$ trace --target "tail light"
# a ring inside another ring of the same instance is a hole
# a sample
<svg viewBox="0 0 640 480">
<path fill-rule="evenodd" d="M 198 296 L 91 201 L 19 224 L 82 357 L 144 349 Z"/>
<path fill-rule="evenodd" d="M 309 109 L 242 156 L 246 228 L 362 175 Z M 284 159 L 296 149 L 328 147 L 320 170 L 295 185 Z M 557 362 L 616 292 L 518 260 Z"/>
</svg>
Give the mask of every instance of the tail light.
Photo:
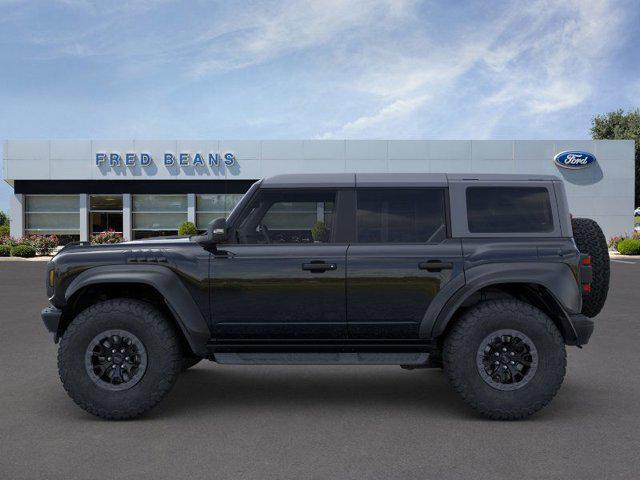
<svg viewBox="0 0 640 480">
<path fill-rule="evenodd" d="M 592 264 L 590 255 L 582 254 L 580 257 L 580 281 L 583 295 L 587 295 L 591 293 L 592 274 Z"/>
</svg>

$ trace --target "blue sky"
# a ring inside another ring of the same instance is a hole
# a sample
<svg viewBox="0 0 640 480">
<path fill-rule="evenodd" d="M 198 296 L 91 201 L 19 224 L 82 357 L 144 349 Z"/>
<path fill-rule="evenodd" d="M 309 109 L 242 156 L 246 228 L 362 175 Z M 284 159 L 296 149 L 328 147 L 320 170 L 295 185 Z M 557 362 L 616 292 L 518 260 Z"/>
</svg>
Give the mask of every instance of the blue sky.
<svg viewBox="0 0 640 480">
<path fill-rule="evenodd" d="M 298 1 L 105 1 L 73 0 L 26 1 L 0 0 L 0 139 L 9 138 L 403 138 L 450 139 L 520 138 L 588 138 L 592 114 L 640 107 L 640 2 L 599 0 L 529 1 L 412 1 L 408 0 Z M 0 209 L 7 210 L 10 189 L 3 181 L 0 187 Z"/>
</svg>

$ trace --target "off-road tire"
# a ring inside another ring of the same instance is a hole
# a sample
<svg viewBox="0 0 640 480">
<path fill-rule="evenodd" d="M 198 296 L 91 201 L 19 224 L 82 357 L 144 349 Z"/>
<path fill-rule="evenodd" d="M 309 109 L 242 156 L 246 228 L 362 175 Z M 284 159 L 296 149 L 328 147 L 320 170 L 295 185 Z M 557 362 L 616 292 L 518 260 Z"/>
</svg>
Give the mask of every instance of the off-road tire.
<svg viewBox="0 0 640 480">
<path fill-rule="evenodd" d="M 202 359 L 203 358 L 191 356 L 183 356 L 182 360 L 181 371 L 185 371 L 199 363 Z"/>
<path fill-rule="evenodd" d="M 546 406 L 553 398 L 562 384 L 566 369 L 566 353 L 563 339 L 554 323 L 542 312 L 529 304 L 513 299 L 505 299 L 482 302 L 471 308 L 460 317 L 444 340 L 443 351 L 444 371 L 454 389 L 461 395 L 465 402 L 487 418 L 498 420 L 516 420 L 525 418 Z M 537 368 L 528 382 L 518 389 L 506 391 L 497 389 L 489 384 L 482 378 L 476 360 L 478 350 L 488 335 L 503 329 L 512 329 L 524 333 L 533 343 L 537 351 L 538 359 Z"/>
<path fill-rule="evenodd" d="M 138 300 L 122 298 L 109 300 L 92 305 L 80 313 L 70 324 L 61 339 L 58 354 L 58 369 L 64 388 L 75 403 L 91 414 L 110 420 L 130 419 L 141 415 L 156 405 L 168 394 L 178 377 L 182 364 L 182 352 L 177 331 L 172 323 L 153 305 Z M 147 357 L 147 364 L 142 378 L 130 388 L 112 392 L 102 387 L 92 380 L 85 366 L 85 357 L 87 348 L 92 340 L 103 332 L 116 329 L 124 330 L 134 335 L 143 343 Z"/>
<path fill-rule="evenodd" d="M 590 255 L 593 275 L 590 293 L 583 297 L 583 301 L 581 313 L 589 317 L 595 317 L 602 309 L 604 305 L 608 294 L 610 274 L 610 261 L 607 242 L 605 237 L 600 227 L 594 220 L 586 218 L 573 218 L 572 223 L 573 237 L 580 252 Z"/>
</svg>

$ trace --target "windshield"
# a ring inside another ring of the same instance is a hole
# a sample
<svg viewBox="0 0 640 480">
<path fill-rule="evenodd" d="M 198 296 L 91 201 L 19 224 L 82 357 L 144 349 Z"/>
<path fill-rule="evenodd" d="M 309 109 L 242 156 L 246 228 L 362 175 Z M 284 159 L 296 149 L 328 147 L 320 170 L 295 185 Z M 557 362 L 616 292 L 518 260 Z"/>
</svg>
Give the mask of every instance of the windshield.
<svg viewBox="0 0 640 480">
<path fill-rule="evenodd" d="M 252 197 L 255 192 L 259 187 L 261 180 L 255 182 L 244 195 L 240 201 L 236 204 L 230 212 L 227 218 L 227 224 L 231 224 L 248 200 Z"/>
</svg>

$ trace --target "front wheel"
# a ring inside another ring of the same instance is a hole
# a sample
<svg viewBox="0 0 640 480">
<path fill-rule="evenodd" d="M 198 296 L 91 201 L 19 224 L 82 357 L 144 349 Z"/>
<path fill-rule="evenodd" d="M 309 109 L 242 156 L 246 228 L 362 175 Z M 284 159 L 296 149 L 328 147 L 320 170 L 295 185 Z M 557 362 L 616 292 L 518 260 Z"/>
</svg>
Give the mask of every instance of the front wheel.
<svg viewBox="0 0 640 480">
<path fill-rule="evenodd" d="M 179 338 L 174 326 L 160 311 L 150 304 L 132 299 L 112 299 L 90 306 L 73 320 L 62 337 L 58 353 L 58 369 L 64 387 L 74 402 L 90 413 L 106 419 L 127 419 L 137 417 L 153 407 L 168 393 L 176 381 L 182 365 L 182 353 Z"/>
<path fill-rule="evenodd" d="M 550 402 L 562 384 L 566 368 L 566 353 L 563 339 L 554 323 L 542 312 L 529 304 L 516 300 L 496 300 L 483 302 L 473 307 L 460 318 L 445 339 L 443 351 L 444 369 L 453 387 L 469 405 L 488 418 L 506 420 L 522 419 L 538 411 Z"/>
</svg>

